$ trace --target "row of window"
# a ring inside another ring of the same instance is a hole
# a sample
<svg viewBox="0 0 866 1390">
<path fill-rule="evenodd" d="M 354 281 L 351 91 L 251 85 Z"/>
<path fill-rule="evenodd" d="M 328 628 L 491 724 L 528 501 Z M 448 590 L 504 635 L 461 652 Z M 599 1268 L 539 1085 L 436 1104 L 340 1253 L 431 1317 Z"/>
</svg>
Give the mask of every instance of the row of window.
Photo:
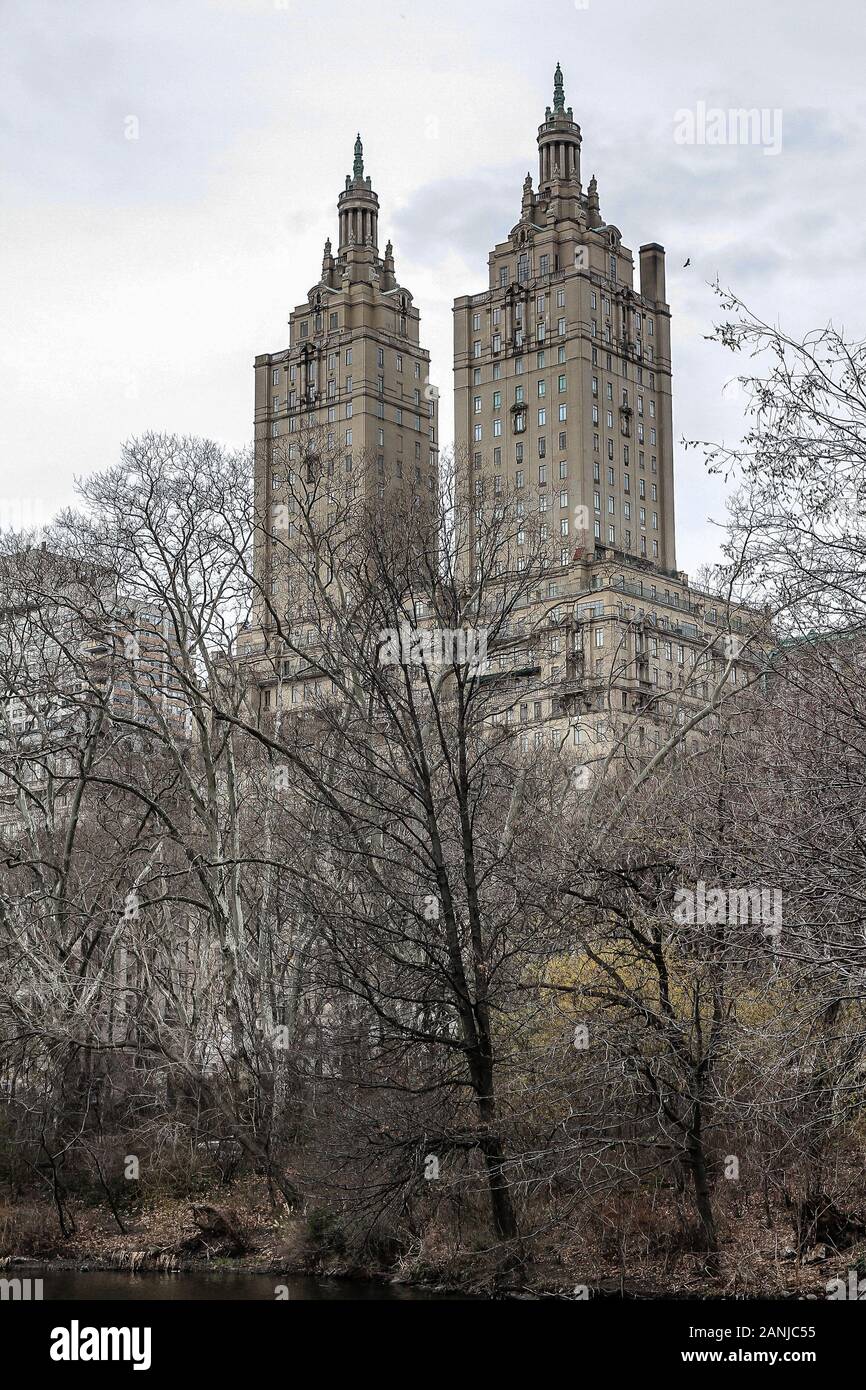
<svg viewBox="0 0 866 1390">
<path fill-rule="evenodd" d="M 660 554 L 658 539 L 652 539 L 650 543 L 644 534 L 637 538 L 640 557 L 658 559 Z M 606 535 L 606 544 L 614 549 L 617 545 L 616 526 L 608 525 Z M 632 531 L 626 528 L 623 532 L 623 548 L 627 551 L 632 551 L 633 547 Z M 572 556 L 567 546 L 560 549 L 560 564 L 565 567 L 571 562 Z M 594 523 L 594 540 L 603 543 L 602 524 L 597 518 Z M 547 542 L 550 538 L 549 528 L 543 524 L 539 529 L 539 537 L 542 542 Z M 519 573 L 525 572 L 528 561 L 523 557 L 518 556 L 516 567 Z M 564 537 L 568 535 L 568 524 L 566 519 L 561 519 L 559 534 Z M 524 544 L 524 533 L 519 530 L 517 534 L 517 545 Z M 483 543 L 481 537 L 476 537 L 476 550 L 480 551 Z"/>
<path fill-rule="evenodd" d="M 633 340 L 638 355 L 653 359 L 653 349 L 652 345 L 643 346 L 642 331 L 645 321 L 647 336 L 654 337 L 654 321 L 648 317 L 644 320 L 639 310 L 632 313 Z M 538 341 L 543 341 L 547 331 L 547 303 L 545 294 L 539 294 L 536 298 L 536 318 L 535 333 Z M 491 312 L 492 352 L 501 352 L 502 307 L 495 307 Z M 602 296 L 602 313 L 604 317 L 604 335 L 607 341 L 612 342 L 611 302 L 606 296 Z M 519 302 L 514 305 L 515 342 L 518 347 L 523 340 L 523 305 Z M 482 331 L 482 315 L 476 311 L 472 317 L 472 329 L 475 333 Z M 566 317 L 557 316 L 557 332 L 561 337 L 567 333 Z M 556 307 L 560 309 L 566 306 L 565 289 L 557 290 Z M 598 298 L 594 289 L 591 293 L 591 311 L 598 311 Z M 481 340 L 473 342 L 473 356 L 481 356 Z M 592 322 L 592 336 L 598 336 L 598 320 L 594 318 Z"/>
<path fill-rule="evenodd" d="M 399 408 L 395 408 L 395 423 L 421 432 L 425 429 L 420 415 L 411 415 L 404 421 L 404 412 Z M 299 428 L 297 416 L 291 414 L 288 418 L 288 430 L 293 433 Z M 335 407 L 329 407 L 327 414 L 327 424 L 337 423 Z M 376 418 L 385 420 L 385 412 L 383 403 L 377 403 Z M 271 436 L 276 439 L 279 435 L 279 421 L 273 421 L 271 427 Z M 345 441 L 348 446 L 352 444 L 353 429 L 349 427 L 345 432 Z M 353 409 L 350 402 L 345 408 L 345 419 L 353 419 Z M 312 416 L 307 416 L 307 427 L 312 428 L 317 424 Z M 428 431 L 431 441 L 436 436 L 432 425 Z M 382 435 L 382 429 L 377 432 Z"/>
<path fill-rule="evenodd" d="M 560 266 L 558 252 L 538 254 L 538 262 L 537 277 L 545 277 L 559 272 Z M 518 284 L 527 284 L 533 276 L 531 260 L 529 251 L 523 251 L 518 254 L 516 276 Z M 512 267 L 506 263 L 498 267 L 498 281 L 500 288 L 507 288 L 512 280 Z M 608 257 L 608 278 L 616 283 L 617 277 L 617 256 L 612 250 Z M 578 247 L 575 253 L 575 265 L 582 268 L 586 247 Z M 615 236 L 611 232 L 610 241 L 611 248 L 615 246 Z"/>
<path fill-rule="evenodd" d="M 540 350 L 536 355 L 536 369 L 543 370 L 548 366 L 546 350 Z M 522 375 L 525 371 L 525 357 L 521 355 L 513 359 L 515 375 Z M 502 363 L 496 360 L 492 365 L 492 380 L 496 382 L 502 380 Z M 557 349 L 557 365 L 566 364 L 566 345 L 559 345 Z M 482 367 L 474 367 L 473 372 L 473 386 L 482 386 Z M 644 376 L 643 367 L 638 364 L 635 370 L 635 379 L 638 386 L 644 386 Z M 597 347 L 593 346 L 591 350 L 591 360 L 594 367 L 599 365 Z M 607 353 L 605 365 L 608 372 L 613 372 L 612 353 Z M 655 372 L 648 372 L 649 389 L 655 391 Z M 622 374 L 627 376 L 627 362 Z M 611 389 L 607 399 L 613 399 Z"/>
<path fill-rule="evenodd" d="M 620 408 L 626 411 L 630 411 L 630 402 L 627 388 L 623 387 L 621 397 Z M 637 399 L 637 412 L 639 418 L 644 416 L 644 396 L 638 392 Z M 597 398 L 599 394 L 599 379 L 595 374 L 592 378 L 591 387 L 592 397 Z M 613 401 L 613 383 L 609 380 L 605 385 L 605 396 L 608 401 Z M 655 400 L 651 397 L 648 403 L 648 413 L 651 418 L 655 418 Z"/>
<path fill-rule="evenodd" d="M 633 327 L 636 339 L 640 339 L 642 335 L 642 329 L 645 324 L 648 337 L 654 336 L 654 320 L 648 316 L 644 316 L 640 310 L 630 310 L 626 308 L 623 312 L 627 315 L 631 313 Z M 606 318 L 611 316 L 611 301 L 609 297 L 603 294 L 601 298 L 602 313 Z M 598 310 L 598 293 L 593 289 L 590 293 L 591 310 Z"/>
<path fill-rule="evenodd" d="M 535 339 L 538 344 L 545 342 L 547 338 L 547 327 L 544 321 L 540 321 L 535 326 Z M 515 328 L 514 339 L 514 345 L 518 350 L 525 345 L 525 336 L 523 327 Z M 495 354 L 502 352 L 502 338 L 500 333 L 494 332 L 491 341 L 491 351 Z M 557 336 L 564 337 L 567 333 L 567 321 L 565 317 L 558 317 L 556 330 Z M 479 338 L 473 341 L 472 355 L 474 359 L 480 359 L 482 355 L 482 342 Z"/>
<path fill-rule="evenodd" d="M 547 293 L 541 292 L 536 295 L 536 312 L 538 316 L 544 316 L 547 308 Z M 491 317 L 491 325 L 494 329 L 501 327 L 503 310 L 501 306 L 492 308 Z M 556 308 L 562 308 L 566 307 L 566 292 L 564 288 L 559 288 L 556 293 Z M 474 332 L 480 331 L 482 326 L 482 316 L 478 311 L 472 314 L 472 328 Z M 523 304 L 519 302 L 514 305 L 514 316 L 516 321 L 522 320 L 523 314 Z"/>
<path fill-rule="evenodd" d="M 327 355 L 327 369 L 329 373 L 334 373 L 337 369 L 339 353 L 331 352 Z M 404 353 L 394 353 L 394 364 L 396 372 L 402 373 L 404 369 Z M 272 384 L 277 387 L 281 382 L 281 373 L 283 369 L 277 367 L 272 369 Z M 377 366 L 382 369 L 385 365 L 385 348 L 377 347 Z M 298 363 L 289 363 L 288 367 L 289 379 L 293 384 L 296 380 Z M 353 364 L 353 347 L 346 348 L 343 354 L 346 367 Z M 422 374 L 421 363 L 416 360 L 413 364 L 413 374 L 416 379 L 420 379 Z M 315 376 L 315 362 L 310 362 L 309 367 Z"/>
<path fill-rule="evenodd" d="M 311 323 L 316 334 L 323 334 L 325 316 L 322 312 L 316 312 L 311 320 L 307 319 L 298 322 L 299 336 L 301 340 L 309 340 Z M 394 314 L 393 327 L 395 332 L 404 337 L 407 332 L 408 322 L 406 313 Z M 339 317 L 335 310 L 328 313 L 328 332 L 340 332 Z"/>
</svg>

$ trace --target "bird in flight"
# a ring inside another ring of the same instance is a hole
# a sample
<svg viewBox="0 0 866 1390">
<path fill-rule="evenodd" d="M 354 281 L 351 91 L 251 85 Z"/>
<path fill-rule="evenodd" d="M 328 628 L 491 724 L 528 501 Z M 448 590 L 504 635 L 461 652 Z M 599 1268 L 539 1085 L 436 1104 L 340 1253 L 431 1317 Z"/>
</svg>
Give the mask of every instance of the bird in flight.
<svg viewBox="0 0 866 1390">
<path fill-rule="evenodd" d="M 683 268 L 687 268 L 691 265 L 690 256 L 684 264 Z"/>
</svg>

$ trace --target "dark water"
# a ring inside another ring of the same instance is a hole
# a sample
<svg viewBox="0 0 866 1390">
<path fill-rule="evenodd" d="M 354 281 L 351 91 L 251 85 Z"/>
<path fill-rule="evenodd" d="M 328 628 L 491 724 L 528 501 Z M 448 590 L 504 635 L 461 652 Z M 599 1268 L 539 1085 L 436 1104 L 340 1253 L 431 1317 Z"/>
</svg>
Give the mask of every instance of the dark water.
<svg viewBox="0 0 866 1390">
<path fill-rule="evenodd" d="M 282 1292 L 281 1297 L 293 1301 L 373 1300 L 421 1300 L 449 1298 L 446 1294 L 373 1282 L 239 1273 L 182 1273 L 176 1274 L 109 1272 L 78 1272 L 48 1268 L 21 1270 L 22 1277 L 42 1278 L 44 1301 L 166 1300 L 171 1301 L 276 1301 L 276 1288 L 283 1285 L 289 1294 Z"/>
</svg>

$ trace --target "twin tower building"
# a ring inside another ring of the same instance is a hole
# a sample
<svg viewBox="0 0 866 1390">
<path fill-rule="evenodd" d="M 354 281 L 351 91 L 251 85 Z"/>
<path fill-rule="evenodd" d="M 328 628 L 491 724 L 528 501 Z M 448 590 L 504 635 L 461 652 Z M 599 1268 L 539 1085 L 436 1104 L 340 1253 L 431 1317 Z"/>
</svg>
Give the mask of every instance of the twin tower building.
<svg viewBox="0 0 866 1390">
<path fill-rule="evenodd" d="M 557 64 L 552 104 L 538 129 L 538 180 L 526 174 L 517 221 L 489 255 L 487 287 L 454 301 L 455 459 L 460 493 L 477 516 L 501 494 L 517 500 L 518 514 L 540 513 L 561 564 L 545 569 L 545 585 L 565 596 L 599 586 L 591 571 L 600 564 L 619 570 L 618 583 L 661 603 L 689 607 L 686 577 L 676 573 L 669 308 L 666 301 L 664 248 L 653 242 L 640 247 L 638 268 L 616 225 L 602 215 L 596 177 L 582 182 L 581 131 L 565 101 L 563 75 Z M 353 168 L 338 199 L 338 242 L 325 242 L 320 277 L 291 315 L 288 348 L 255 358 L 256 504 L 260 517 L 283 505 L 288 471 L 303 466 L 303 438 L 315 431 L 338 473 L 355 475 L 367 498 L 436 492 L 439 442 L 438 406 L 413 294 L 399 281 L 391 241 L 380 247 L 379 200 L 365 169 L 361 137 L 357 138 Z M 271 560 L 264 541 L 257 560 L 265 581 Z"/>
</svg>

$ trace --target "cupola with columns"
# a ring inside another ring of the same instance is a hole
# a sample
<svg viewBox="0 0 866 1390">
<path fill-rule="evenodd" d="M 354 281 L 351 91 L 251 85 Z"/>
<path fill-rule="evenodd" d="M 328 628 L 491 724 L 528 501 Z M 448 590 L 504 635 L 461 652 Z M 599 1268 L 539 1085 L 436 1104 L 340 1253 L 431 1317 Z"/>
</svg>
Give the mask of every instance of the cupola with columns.
<svg viewBox="0 0 866 1390">
<path fill-rule="evenodd" d="M 378 248 L 378 224 L 379 202 L 377 194 L 373 191 L 370 176 L 364 177 L 363 145 L 359 133 L 355 139 L 353 173 L 346 176 L 345 189 L 338 198 L 339 229 L 339 255 L 345 254 L 352 245 L 371 246 L 375 255 Z"/>
<path fill-rule="evenodd" d="M 581 133 L 579 125 L 573 120 L 572 107 L 565 108 L 564 79 L 561 67 L 557 62 L 554 79 L 554 106 L 546 108 L 545 119 L 538 131 L 539 169 L 539 194 L 548 194 L 555 182 L 573 184 L 580 190 L 580 165 Z"/>
</svg>

